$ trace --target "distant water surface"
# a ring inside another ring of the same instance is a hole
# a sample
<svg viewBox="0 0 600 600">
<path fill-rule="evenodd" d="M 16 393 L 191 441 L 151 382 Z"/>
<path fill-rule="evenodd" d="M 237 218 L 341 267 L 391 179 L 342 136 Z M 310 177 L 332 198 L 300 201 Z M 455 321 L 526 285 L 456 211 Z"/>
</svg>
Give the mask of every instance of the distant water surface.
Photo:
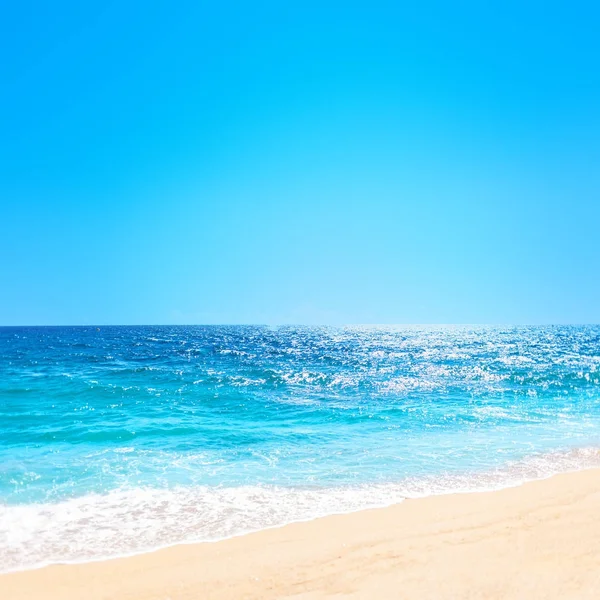
<svg viewBox="0 0 600 600">
<path fill-rule="evenodd" d="M 212 540 L 293 521 L 398 502 L 407 497 L 504 487 L 561 471 L 600 465 L 600 327 L 464 327 L 351 327 L 347 328 L 265 327 L 152 327 L 0 328 L 0 568 L 6 571 L 57 562 L 87 560 L 142 551 L 178 542 Z"/>
</svg>

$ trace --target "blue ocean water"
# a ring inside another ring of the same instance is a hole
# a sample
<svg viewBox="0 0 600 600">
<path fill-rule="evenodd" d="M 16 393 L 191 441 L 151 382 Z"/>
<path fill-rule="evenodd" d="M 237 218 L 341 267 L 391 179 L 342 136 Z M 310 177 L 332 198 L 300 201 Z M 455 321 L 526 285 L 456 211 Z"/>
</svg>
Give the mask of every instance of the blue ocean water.
<svg viewBox="0 0 600 600">
<path fill-rule="evenodd" d="M 87 560 L 136 552 L 180 542 L 216 539 L 321 515 L 395 503 L 408 497 L 503 487 L 562 471 L 600 465 L 600 327 L 359 327 L 335 328 L 281 327 L 164 327 L 0 328 L 0 568 L 6 571 L 56 562 Z"/>
</svg>

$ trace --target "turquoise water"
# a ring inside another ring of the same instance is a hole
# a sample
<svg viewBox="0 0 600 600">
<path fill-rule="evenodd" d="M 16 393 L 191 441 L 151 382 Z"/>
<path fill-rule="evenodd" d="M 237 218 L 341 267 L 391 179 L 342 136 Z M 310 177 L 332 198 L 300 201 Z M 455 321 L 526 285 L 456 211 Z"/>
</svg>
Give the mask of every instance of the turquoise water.
<svg viewBox="0 0 600 600">
<path fill-rule="evenodd" d="M 133 553 L 179 542 L 216 539 L 298 520 L 398 502 L 405 498 L 445 492 L 497 488 L 567 470 L 600 465 L 600 327 L 464 327 L 351 327 L 347 328 L 183 327 L 0 328 L 0 567 L 7 570 Z"/>
</svg>

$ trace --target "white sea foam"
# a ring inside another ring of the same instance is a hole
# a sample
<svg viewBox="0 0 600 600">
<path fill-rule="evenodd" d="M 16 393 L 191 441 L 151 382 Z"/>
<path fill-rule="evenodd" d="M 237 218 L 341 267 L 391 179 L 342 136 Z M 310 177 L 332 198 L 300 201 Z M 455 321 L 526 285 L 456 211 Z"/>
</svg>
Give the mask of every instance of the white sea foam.
<svg viewBox="0 0 600 600">
<path fill-rule="evenodd" d="M 409 478 L 398 482 L 334 487 L 311 487 L 251 486 L 230 487 L 182 486 L 169 489 L 147 488 L 116 490 L 106 494 L 90 494 L 56 503 L 0 506 L 0 563 L 2 572 L 37 567 L 53 563 L 89 561 L 146 551 L 178 543 L 217 540 L 253 531 L 332 514 L 390 505 L 406 499 L 446 493 L 482 491 L 518 485 L 529 480 L 544 478 L 559 472 L 600 466 L 600 451 L 594 447 L 558 453 L 538 455 L 483 473 L 451 473 Z"/>
</svg>

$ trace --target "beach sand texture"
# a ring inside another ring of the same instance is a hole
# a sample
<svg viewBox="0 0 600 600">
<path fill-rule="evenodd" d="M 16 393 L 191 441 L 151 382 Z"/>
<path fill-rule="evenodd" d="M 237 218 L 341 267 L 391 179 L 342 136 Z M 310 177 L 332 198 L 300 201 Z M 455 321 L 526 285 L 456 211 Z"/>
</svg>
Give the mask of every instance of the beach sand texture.
<svg viewBox="0 0 600 600">
<path fill-rule="evenodd" d="M 296 600 L 331 598 L 392 599 L 600 599 L 600 469 L 564 474 L 501 491 L 450 495 L 411 500 L 392 507 L 318 519 L 214 543 L 182 545 L 132 557 L 75 565 L 60 565 L 0 576 L 0 596 L 3 600 L 48 599 L 65 600 L 134 599 L 139 600 L 292 598 Z"/>
</svg>

